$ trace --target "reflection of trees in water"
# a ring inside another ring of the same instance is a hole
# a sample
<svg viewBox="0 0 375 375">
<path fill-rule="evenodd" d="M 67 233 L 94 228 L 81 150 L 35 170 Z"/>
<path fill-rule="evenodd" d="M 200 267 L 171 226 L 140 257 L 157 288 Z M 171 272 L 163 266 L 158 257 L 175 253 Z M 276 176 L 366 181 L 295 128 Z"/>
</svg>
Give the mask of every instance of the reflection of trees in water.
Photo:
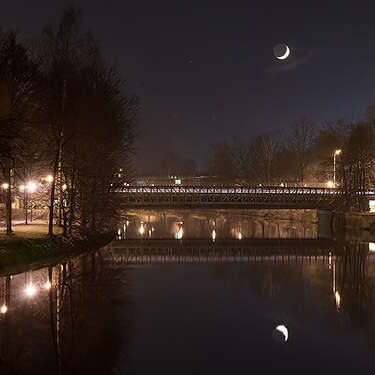
<svg viewBox="0 0 375 375">
<path fill-rule="evenodd" d="M 341 304 L 343 313 L 347 314 L 350 320 L 354 326 L 363 327 L 368 327 L 370 324 L 373 331 L 374 308 L 375 296 L 375 271 L 373 262 L 368 250 L 368 244 L 358 243 L 348 243 L 343 246 L 344 250 L 344 254 L 336 259 L 336 288 L 339 292 L 341 297 Z"/>
<path fill-rule="evenodd" d="M 46 269 L 35 271 L 33 276 L 38 293 L 34 297 L 26 298 L 22 281 L 23 275 L 17 275 L 10 281 L 9 290 L 8 312 L 2 315 L 0 322 L 1 348 L 1 358 L 20 372 L 29 374 L 60 373 L 64 374 L 85 373 L 115 373 L 114 364 L 124 360 L 119 352 L 127 346 L 129 329 L 126 317 L 120 315 L 120 308 L 124 313 L 123 305 L 127 299 L 126 282 L 124 269 L 109 267 L 102 261 L 100 252 L 90 254 L 72 259 L 65 263 Z M 47 290 L 47 281 L 51 281 L 51 288 Z"/>
<path fill-rule="evenodd" d="M 129 337 L 128 319 L 119 313 L 129 312 L 124 264 L 103 260 L 100 251 L 72 259 L 60 265 L 33 272 L 32 280 L 38 291 L 33 298 L 26 297 L 24 291 L 31 277 L 30 273 L 0 279 L 0 308 L 4 300 L 10 310 L 5 314 L 0 314 L 0 357 L 22 373 L 32 374 L 57 373 L 56 369 L 60 368 L 62 374 L 87 373 L 115 374 L 114 363 L 125 362 L 126 358 L 119 358 L 126 349 Z M 333 257 L 318 261 L 314 256 L 301 258 L 298 262 L 286 257 L 284 262 L 264 262 L 261 257 L 255 264 L 239 265 L 218 264 L 214 266 L 216 277 L 222 279 L 231 278 L 234 294 L 238 288 L 249 288 L 259 300 L 272 300 L 276 308 L 269 313 L 276 319 L 304 322 L 317 314 L 323 315 L 332 324 L 352 325 L 369 332 L 370 341 L 374 344 L 375 266 L 369 257 L 367 244 L 346 244 L 331 252 Z M 340 293 L 340 305 L 335 307 L 335 291 Z M 48 291 L 45 287 L 49 280 L 52 286 Z M 7 374 L 3 365 L 0 374 Z"/>
<path fill-rule="evenodd" d="M 356 328 L 366 333 L 371 346 L 375 348 L 375 258 L 368 254 L 368 244 L 352 243 L 337 246 L 331 250 L 331 256 L 326 256 L 324 260 L 316 261 L 314 256 L 301 257 L 299 262 L 290 262 L 286 261 L 277 263 L 257 261 L 252 264 L 232 267 L 225 265 L 215 265 L 215 274 L 217 278 L 224 279 L 230 278 L 232 282 L 238 281 L 236 287 L 247 288 L 261 301 L 273 303 L 269 315 L 279 319 L 283 319 L 287 322 L 292 318 L 294 324 L 304 325 L 307 320 L 313 320 L 318 316 L 324 316 L 324 320 L 332 327 L 338 330 L 350 328 Z"/>
<path fill-rule="evenodd" d="M 299 239 L 317 238 L 317 230 L 315 226 L 311 224 L 307 225 L 303 223 L 283 221 L 271 221 L 261 220 L 260 219 L 247 222 L 248 229 L 247 236 L 251 238 L 301 238 Z"/>
<path fill-rule="evenodd" d="M 194 211 L 174 210 L 163 212 L 141 212 L 137 215 L 130 216 L 125 219 L 131 223 L 126 238 L 135 238 L 140 237 L 139 228 L 141 222 L 145 223 L 146 227 L 153 227 L 152 237 L 157 238 L 172 238 L 178 230 L 178 223 L 183 222 L 184 238 L 208 238 L 211 234 L 213 229 L 215 228 L 218 238 L 305 238 L 317 238 L 317 225 L 308 220 L 306 222 L 302 220 L 296 221 L 287 220 L 291 216 L 285 216 L 286 220 L 271 218 L 268 220 L 260 216 L 256 216 L 245 210 L 241 211 L 225 210 L 198 210 Z M 119 227 L 121 232 L 123 227 L 122 223 Z M 147 237 L 147 231 L 143 238 Z M 303 219 L 302 213 L 300 218 Z M 123 237 L 125 233 L 121 233 Z"/>
</svg>

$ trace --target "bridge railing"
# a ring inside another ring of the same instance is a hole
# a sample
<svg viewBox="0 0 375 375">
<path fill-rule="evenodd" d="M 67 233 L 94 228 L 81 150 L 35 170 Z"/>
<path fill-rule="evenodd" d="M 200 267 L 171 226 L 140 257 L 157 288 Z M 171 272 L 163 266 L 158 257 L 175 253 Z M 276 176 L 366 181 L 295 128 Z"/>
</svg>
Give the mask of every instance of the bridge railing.
<svg viewBox="0 0 375 375">
<path fill-rule="evenodd" d="M 122 204 L 129 206 L 146 207 L 152 206 L 159 207 L 165 206 L 172 207 L 196 207 L 200 206 L 211 207 L 227 207 L 231 206 L 237 208 L 249 207 L 260 208 L 264 207 L 269 208 L 276 208 L 331 209 L 343 206 L 346 199 L 346 190 L 340 189 L 317 187 L 303 187 L 247 186 L 144 186 L 125 186 L 114 191 L 121 194 Z"/>
<path fill-rule="evenodd" d="M 192 186 L 127 186 L 116 190 L 116 192 L 132 194 L 140 194 L 144 193 L 153 194 L 258 194 L 266 194 L 289 195 L 293 194 L 304 195 L 324 195 L 328 196 L 345 194 L 344 189 L 333 188 L 311 187 L 264 187 L 260 186 L 252 187 L 214 187 Z"/>
</svg>

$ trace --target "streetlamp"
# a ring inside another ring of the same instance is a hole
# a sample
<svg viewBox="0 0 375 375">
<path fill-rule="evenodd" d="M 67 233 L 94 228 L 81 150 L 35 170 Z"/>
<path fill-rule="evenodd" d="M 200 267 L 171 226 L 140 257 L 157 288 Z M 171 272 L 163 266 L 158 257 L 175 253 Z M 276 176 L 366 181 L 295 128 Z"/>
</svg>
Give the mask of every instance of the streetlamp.
<svg viewBox="0 0 375 375">
<path fill-rule="evenodd" d="M 333 158 L 333 186 L 336 187 L 336 156 L 340 155 L 342 151 L 341 149 L 338 149 L 334 151 Z"/>
<path fill-rule="evenodd" d="M 29 182 L 27 185 L 27 190 L 31 193 L 35 192 L 35 191 L 37 187 L 35 183 L 33 182 Z"/>
<path fill-rule="evenodd" d="M 20 191 L 24 193 L 24 198 L 25 216 L 25 223 L 27 226 L 28 222 L 28 193 L 34 193 L 37 187 L 35 183 L 33 182 L 28 182 L 26 186 L 25 185 L 21 185 L 20 187 Z M 31 222 L 32 220 L 32 205 L 31 207 Z"/>
</svg>

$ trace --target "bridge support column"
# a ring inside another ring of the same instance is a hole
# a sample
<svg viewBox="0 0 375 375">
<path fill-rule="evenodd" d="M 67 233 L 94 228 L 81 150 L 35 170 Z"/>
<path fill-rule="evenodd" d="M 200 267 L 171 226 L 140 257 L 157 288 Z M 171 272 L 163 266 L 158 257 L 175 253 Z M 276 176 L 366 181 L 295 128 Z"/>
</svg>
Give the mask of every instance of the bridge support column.
<svg viewBox="0 0 375 375">
<path fill-rule="evenodd" d="M 328 210 L 322 210 L 318 209 L 317 211 L 318 223 L 318 237 L 321 238 L 330 238 L 331 236 L 332 222 L 332 212 Z"/>
</svg>

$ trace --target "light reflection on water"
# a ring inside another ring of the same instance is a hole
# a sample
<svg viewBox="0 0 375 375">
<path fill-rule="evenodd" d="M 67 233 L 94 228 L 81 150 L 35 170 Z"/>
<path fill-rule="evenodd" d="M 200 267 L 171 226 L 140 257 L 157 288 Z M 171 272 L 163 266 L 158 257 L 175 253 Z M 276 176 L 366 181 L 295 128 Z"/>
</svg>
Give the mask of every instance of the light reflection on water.
<svg viewBox="0 0 375 375">
<path fill-rule="evenodd" d="M 318 237 L 318 228 L 317 224 L 310 221 L 304 222 L 288 221 L 288 214 L 284 214 L 283 220 L 265 219 L 262 217 L 251 216 L 250 212 L 245 210 L 241 211 L 231 211 L 210 210 L 201 212 L 189 211 L 185 211 L 145 212 L 141 214 L 128 216 L 118 228 L 118 237 L 125 238 L 173 238 L 177 239 L 186 238 L 211 238 L 215 240 L 217 236 L 223 238 L 290 238 L 313 239 Z"/>
<path fill-rule="evenodd" d="M 11 368 L 26 374 L 70 374 L 78 373 L 87 374 L 159 373 L 170 374 L 212 373 L 221 374 L 250 372 L 275 373 L 320 373 L 343 370 L 368 371 L 374 366 L 375 342 L 375 254 L 370 252 L 368 243 L 340 243 L 319 239 L 314 226 L 293 224 L 295 232 L 287 229 L 288 222 L 265 224 L 262 230 L 253 230 L 253 225 L 245 220 L 214 218 L 191 219 L 185 216 L 162 220 L 130 217 L 120 225 L 122 239 L 100 250 L 88 253 L 45 268 L 0 277 L 0 306 L 5 307 L 0 316 L 0 373 L 5 374 Z M 255 236 L 251 238 L 251 233 L 264 234 L 265 239 Z M 217 233 L 216 242 L 211 234 Z"/>
</svg>

